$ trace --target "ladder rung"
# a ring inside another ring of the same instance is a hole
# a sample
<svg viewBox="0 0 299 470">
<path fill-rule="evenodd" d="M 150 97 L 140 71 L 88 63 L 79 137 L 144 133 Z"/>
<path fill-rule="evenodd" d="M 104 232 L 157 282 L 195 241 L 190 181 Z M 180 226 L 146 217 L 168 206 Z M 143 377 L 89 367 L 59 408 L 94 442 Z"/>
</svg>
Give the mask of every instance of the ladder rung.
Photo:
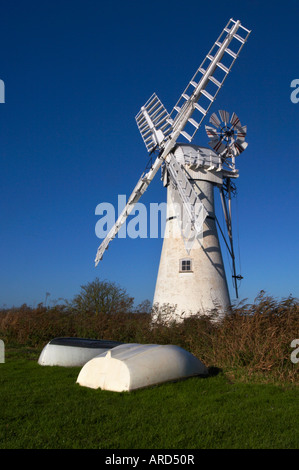
<svg viewBox="0 0 299 470">
<path fill-rule="evenodd" d="M 240 35 L 236 34 L 235 33 L 234 38 L 235 38 L 240 42 L 243 44 L 245 43 L 244 37 L 243 39 Z"/>
<path fill-rule="evenodd" d="M 207 58 L 212 61 L 214 60 L 214 57 L 210 55 L 207 55 Z"/>
<path fill-rule="evenodd" d="M 227 73 L 229 72 L 229 69 L 220 62 L 216 64 L 218 65 L 217 66 Z"/>
<path fill-rule="evenodd" d="M 149 130 L 149 126 L 144 126 L 146 127 L 141 128 L 143 129 L 139 128 L 140 133 L 143 135 Z"/>
<path fill-rule="evenodd" d="M 205 90 L 203 90 L 201 91 L 202 95 L 206 96 L 206 99 L 207 97 L 210 101 L 214 101 L 214 97 Z"/>
<path fill-rule="evenodd" d="M 143 114 L 139 115 L 141 116 L 136 117 L 136 120 L 139 126 L 142 125 L 143 121 L 147 122 L 146 121 L 145 118 Z"/>
<path fill-rule="evenodd" d="M 146 108 L 149 115 L 151 115 L 151 114 L 158 106 L 158 110 L 159 109 L 163 108 L 163 106 L 158 100 L 157 102 L 152 105 L 154 106 L 148 107 Z"/>
<path fill-rule="evenodd" d="M 157 101 L 157 96 L 155 94 L 152 96 L 152 100 L 151 97 L 146 104 L 145 103 L 144 108 L 149 109 L 149 108 L 156 99 Z"/>
<path fill-rule="evenodd" d="M 186 94 L 183 93 L 182 96 L 185 100 L 189 100 L 190 97 Z"/>
<path fill-rule="evenodd" d="M 251 30 L 246 29 L 244 26 L 240 25 L 240 28 L 244 29 L 247 33 L 251 33 Z"/>
<path fill-rule="evenodd" d="M 169 136 L 169 135 L 172 131 L 172 127 L 169 126 L 166 130 L 163 131 L 165 137 Z"/>
<path fill-rule="evenodd" d="M 194 119 L 190 118 L 188 120 L 197 130 L 199 127 L 199 125 Z"/>
<path fill-rule="evenodd" d="M 151 129 L 149 129 L 144 132 L 142 132 L 142 135 L 145 140 L 145 138 L 149 133 L 152 133 Z"/>
<path fill-rule="evenodd" d="M 166 115 L 167 117 L 167 113 L 164 108 L 163 111 L 154 117 L 152 116 L 150 116 L 152 121 L 153 121 L 154 124 L 162 119 L 165 119 Z"/>
<path fill-rule="evenodd" d="M 199 68 L 198 71 L 203 74 L 205 74 L 206 70 L 202 68 Z"/>
<path fill-rule="evenodd" d="M 154 123 L 154 124 L 156 128 L 156 129 L 160 129 L 161 124 L 165 122 L 166 116 L 165 116 L 157 122 Z"/>
<path fill-rule="evenodd" d="M 140 125 L 139 123 L 138 126 L 140 131 L 141 131 L 148 127 L 148 125 L 147 121 L 145 121 Z"/>
<path fill-rule="evenodd" d="M 160 130 L 164 132 L 164 131 L 168 126 L 169 128 L 169 124 L 167 121 L 164 125 L 163 123 L 163 126 L 160 127 Z"/>
<path fill-rule="evenodd" d="M 219 47 L 221 47 L 222 43 L 221 43 L 218 41 L 216 41 L 215 44 L 216 45 Z"/>
<path fill-rule="evenodd" d="M 196 88 L 198 84 L 195 82 L 191 80 L 190 83 L 194 88 Z"/>
<path fill-rule="evenodd" d="M 180 112 L 181 110 L 182 109 L 178 106 L 176 106 L 174 107 L 175 111 Z"/>
<path fill-rule="evenodd" d="M 228 48 L 224 51 L 226 52 L 234 58 L 237 58 L 237 54 L 229 49 Z"/>
<path fill-rule="evenodd" d="M 187 132 L 183 131 L 179 132 L 190 142 L 191 142 L 192 138 Z"/>
<path fill-rule="evenodd" d="M 199 103 L 194 103 L 194 107 L 204 115 L 206 115 L 207 111 L 199 105 L 197 104 Z"/>
<path fill-rule="evenodd" d="M 207 77 L 209 78 L 209 80 L 213 82 L 216 86 L 220 88 L 222 86 L 220 82 L 215 78 L 212 76 Z"/>
<path fill-rule="evenodd" d="M 161 129 L 165 128 L 165 126 L 168 126 L 169 128 L 168 117 L 169 116 L 167 116 L 163 124 L 160 128 Z"/>
<path fill-rule="evenodd" d="M 152 120 L 158 115 L 159 115 L 159 114 L 162 108 L 162 110 L 161 115 L 164 112 L 166 112 L 163 106 L 162 105 L 155 110 L 155 111 L 150 114 L 150 116 Z"/>
</svg>

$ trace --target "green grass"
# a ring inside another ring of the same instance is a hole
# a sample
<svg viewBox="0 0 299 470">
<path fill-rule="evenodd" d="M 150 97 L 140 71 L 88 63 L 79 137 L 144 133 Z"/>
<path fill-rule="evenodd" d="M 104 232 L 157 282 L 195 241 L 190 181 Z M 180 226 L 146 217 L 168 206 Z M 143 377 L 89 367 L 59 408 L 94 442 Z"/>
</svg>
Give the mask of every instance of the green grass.
<svg viewBox="0 0 299 470">
<path fill-rule="evenodd" d="M 21 360 L 20 351 L 7 351 L 6 364 L 0 364 L 0 449 L 32 448 L 39 449 L 51 448 L 76 449 L 186 449 L 241 448 L 298 448 L 298 388 L 289 386 L 285 388 L 278 385 L 231 382 L 223 372 L 205 379 L 195 378 L 128 393 L 117 393 L 90 389 L 79 386 L 76 381 L 80 368 L 41 367 L 37 363 L 38 353 L 23 349 Z"/>
</svg>

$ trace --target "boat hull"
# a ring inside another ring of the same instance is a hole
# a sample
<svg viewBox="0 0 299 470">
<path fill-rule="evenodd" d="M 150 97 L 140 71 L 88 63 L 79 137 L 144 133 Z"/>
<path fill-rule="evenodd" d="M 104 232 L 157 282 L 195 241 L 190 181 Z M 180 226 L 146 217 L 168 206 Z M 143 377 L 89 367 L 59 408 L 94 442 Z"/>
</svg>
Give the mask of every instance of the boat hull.
<svg viewBox="0 0 299 470">
<path fill-rule="evenodd" d="M 118 392 L 129 391 L 159 384 L 165 382 L 174 381 L 193 376 L 207 375 L 208 371 L 205 365 L 197 358 L 187 351 L 177 346 L 171 345 L 143 344 L 123 344 L 112 349 L 95 357 L 86 363 L 81 370 L 76 381 L 79 385 L 95 389 L 108 390 Z"/>
<path fill-rule="evenodd" d="M 111 349 L 121 344 L 120 342 L 112 341 L 99 340 L 79 338 L 53 338 L 43 349 L 38 360 L 38 364 L 45 366 L 79 367 L 82 367 L 83 365 L 94 357 L 100 354 L 105 353 Z"/>
</svg>

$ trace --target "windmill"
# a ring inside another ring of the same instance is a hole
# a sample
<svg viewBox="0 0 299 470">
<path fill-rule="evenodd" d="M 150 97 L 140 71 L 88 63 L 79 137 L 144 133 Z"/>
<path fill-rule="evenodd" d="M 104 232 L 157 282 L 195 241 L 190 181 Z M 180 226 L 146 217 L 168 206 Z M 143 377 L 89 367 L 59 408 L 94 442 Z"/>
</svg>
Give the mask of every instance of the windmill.
<svg viewBox="0 0 299 470">
<path fill-rule="evenodd" d="M 146 147 L 151 156 L 150 168 L 142 174 L 118 219 L 105 238 L 98 249 L 95 261 L 97 266 L 110 242 L 114 238 L 139 199 L 146 190 L 161 167 L 164 186 L 167 186 L 167 216 L 165 232 L 154 298 L 154 304 L 160 306 L 167 304 L 176 306 L 175 319 L 180 318 L 183 311 L 187 315 L 199 312 L 204 313 L 216 307 L 222 312 L 230 305 L 230 300 L 216 225 L 217 221 L 214 208 L 214 186 L 219 187 L 229 236 L 228 248 L 233 261 L 233 277 L 237 294 L 237 281 L 239 277 L 236 273 L 233 246 L 231 215 L 231 198 L 235 187 L 232 180 L 238 177 L 238 171 L 235 167 L 235 158 L 248 146 L 245 142 L 246 127 L 242 125 L 234 112 L 230 119 L 229 112 L 220 110 L 219 115 L 213 113 L 206 127 L 210 148 L 196 146 L 191 143 L 209 110 L 251 32 L 243 26 L 239 20 L 230 19 L 184 91 L 169 115 L 155 92 L 136 115 L 136 122 Z M 183 144 L 177 142 L 181 135 L 188 143 Z M 177 237 L 177 227 L 181 228 Z"/>
</svg>

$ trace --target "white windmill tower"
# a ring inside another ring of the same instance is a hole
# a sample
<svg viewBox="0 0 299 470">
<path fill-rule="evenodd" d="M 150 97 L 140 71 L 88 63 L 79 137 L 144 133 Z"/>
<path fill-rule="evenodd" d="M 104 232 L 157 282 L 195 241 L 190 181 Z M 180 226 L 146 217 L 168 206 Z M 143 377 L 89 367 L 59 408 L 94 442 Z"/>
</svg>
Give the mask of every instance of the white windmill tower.
<svg viewBox="0 0 299 470">
<path fill-rule="evenodd" d="M 214 208 L 214 187 L 219 186 L 228 230 L 229 240 L 228 246 L 233 262 L 235 287 L 237 279 L 235 269 L 231 223 L 231 197 L 234 187 L 230 179 L 239 177 L 235 165 L 235 157 L 248 146 L 245 142 L 246 127 L 242 127 L 234 112 L 230 120 L 227 111 L 220 111 L 218 116 L 214 113 L 210 119 L 210 126 L 205 127 L 210 140 L 210 149 L 190 144 L 217 95 L 248 37 L 251 31 L 242 26 L 240 21 L 230 19 L 218 38 L 191 80 L 171 113 L 168 113 L 156 94 L 152 95 L 136 116 L 136 121 L 148 152 L 157 155 L 149 170 L 143 173 L 118 219 L 98 249 L 95 261 L 97 266 L 110 242 L 114 238 L 139 199 L 161 167 L 164 184 L 167 188 L 167 215 L 166 228 L 155 292 L 154 303 L 160 306 L 167 304 L 176 307 L 175 319 L 181 319 L 183 311 L 186 315 L 199 312 L 203 314 L 215 308 L 223 312 L 230 303 L 228 289 L 216 226 L 217 221 Z M 189 142 L 181 145 L 177 141 L 181 135 Z M 226 203 L 226 195 L 229 201 L 228 209 Z M 180 227 L 179 236 L 176 228 Z"/>
</svg>

